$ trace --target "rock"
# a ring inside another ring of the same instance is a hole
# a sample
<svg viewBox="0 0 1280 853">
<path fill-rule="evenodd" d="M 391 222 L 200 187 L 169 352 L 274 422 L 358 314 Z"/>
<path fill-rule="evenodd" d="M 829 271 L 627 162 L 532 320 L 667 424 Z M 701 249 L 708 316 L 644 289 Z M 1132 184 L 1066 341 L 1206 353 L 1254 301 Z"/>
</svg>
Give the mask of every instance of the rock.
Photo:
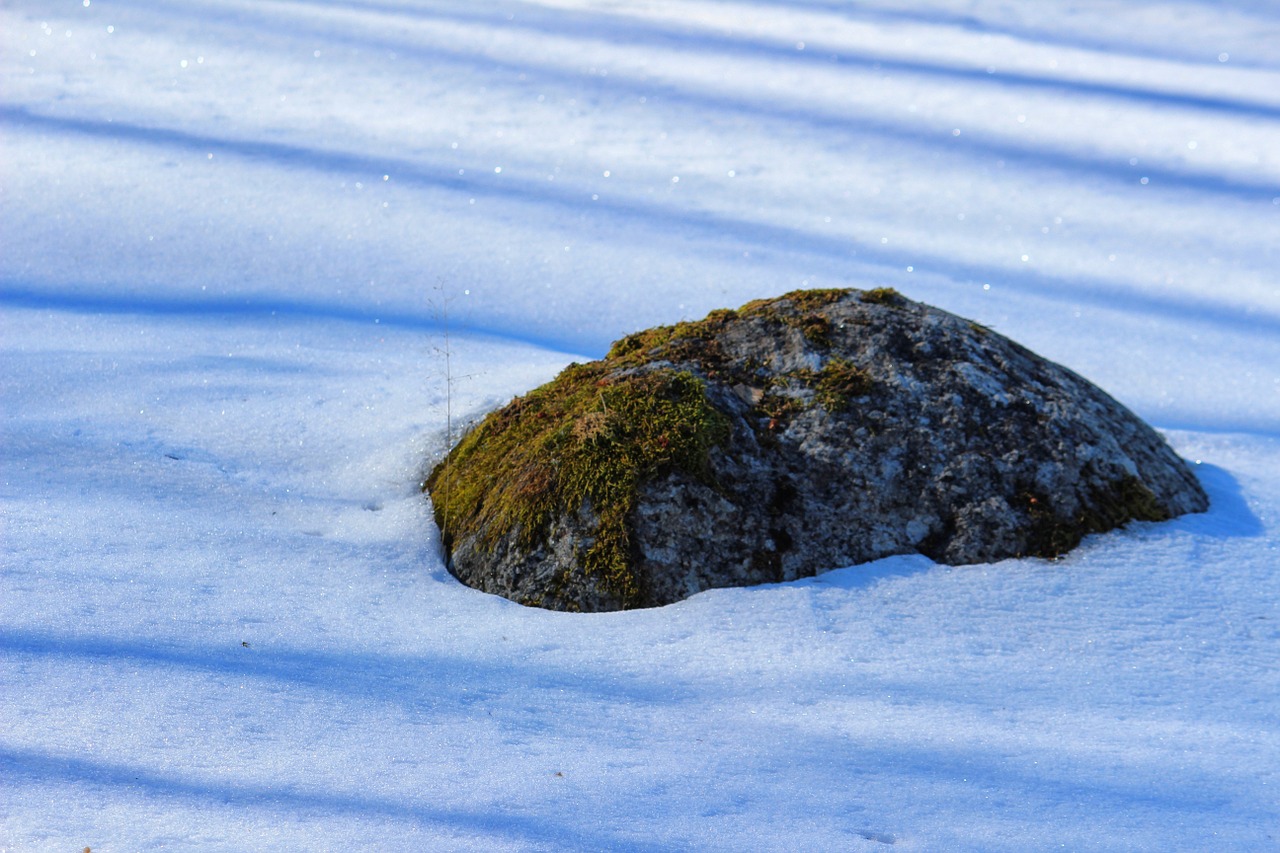
<svg viewBox="0 0 1280 853">
<path fill-rule="evenodd" d="M 951 565 L 1025 556 L 1058 557 L 1085 537 L 1135 520 L 1156 521 L 1207 508 L 1208 499 L 1189 468 L 1153 429 L 1088 381 L 976 323 L 880 289 L 802 291 L 621 338 L 603 361 L 570 365 L 556 379 L 487 416 L 435 467 L 427 482 L 451 570 L 463 583 L 527 604 L 562 610 L 600 611 L 664 605 L 710 588 L 785 581 L 896 554 L 919 553 Z"/>
</svg>

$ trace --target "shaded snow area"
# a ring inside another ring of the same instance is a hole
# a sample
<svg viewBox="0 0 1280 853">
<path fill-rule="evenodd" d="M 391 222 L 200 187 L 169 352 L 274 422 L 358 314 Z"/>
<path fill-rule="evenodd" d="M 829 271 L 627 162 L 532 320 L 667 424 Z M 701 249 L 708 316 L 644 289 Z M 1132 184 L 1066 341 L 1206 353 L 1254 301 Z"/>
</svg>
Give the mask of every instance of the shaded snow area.
<svg viewBox="0 0 1280 853">
<path fill-rule="evenodd" d="M 0 7 L 0 501 L 0 850 L 862 851 L 1263 850 L 1280 848 L 1280 6 L 1265 2 L 854 0 L 493 0 L 6 0 Z M 446 444 L 446 422 L 475 417 L 632 331 L 808 286 L 886 286 L 988 325 L 1091 379 L 1160 429 L 1194 467 L 1213 500 L 1210 512 L 1090 538 L 1067 558 L 947 568 L 913 556 L 839 569 L 805 582 L 709 592 L 661 609 L 585 616 L 533 610 L 463 587 L 446 572 L 419 479 Z"/>
</svg>

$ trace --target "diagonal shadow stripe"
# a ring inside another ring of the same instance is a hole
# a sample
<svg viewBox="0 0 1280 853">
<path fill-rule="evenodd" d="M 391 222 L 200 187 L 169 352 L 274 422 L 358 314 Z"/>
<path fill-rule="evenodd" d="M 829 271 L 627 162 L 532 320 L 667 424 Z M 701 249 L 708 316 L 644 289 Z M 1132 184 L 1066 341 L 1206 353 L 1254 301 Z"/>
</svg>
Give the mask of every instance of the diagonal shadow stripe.
<svg viewBox="0 0 1280 853">
<path fill-rule="evenodd" d="M 389 819 L 431 827 L 447 833 L 545 845 L 554 850 L 609 850 L 624 853 L 665 853 L 670 847 L 639 841 L 604 831 L 592 833 L 570 823 L 532 817 L 511 811 L 478 811 L 439 807 L 424 801 L 359 793 L 320 790 L 301 785 L 263 785 L 231 780 L 209 781 L 153 770 L 137 765 L 115 763 L 0 745 L 0 766 L 9 785 L 21 780 L 44 784 L 67 784 L 133 790 L 142 796 L 182 801 L 199 810 L 212 807 L 249 808 L 303 814 L 340 815 Z M 599 826 L 601 822 L 583 820 L 581 824 Z"/>
<path fill-rule="evenodd" d="M 231 317 L 335 320 L 359 324 L 373 324 L 437 334 L 444 332 L 444 324 L 434 315 L 383 306 L 373 309 L 361 305 L 254 296 L 237 297 L 175 296 L 166 294 L 129 292 L 129 287 L 85 284 L 55 289 L 44 286 L 33 286 L 0 277 L 0 304 L 16 308 L 47 309 L 87 313 L 170 316 L 216 320 Z M 448 322 L 449 333 L 489 337 L 568 355 L 579 355 L 576 341 L 530 334 L 528 328 L 467 322 L 456 318 Z"/>
<path fill-rule="evenodd" d="M 645 97 L 651 106 L 666 104 L 707 112 L 808 127 L 820 132 L 822 138 L 876 136 L 896 143 L 922 147 L 991 162 L 996 160 L 1132 186 L 1144 176 L 1155 186 L 1234 196 L 1250 200 L 1267 200 L 1280 195 L 1277 181 L 1229 175 L 1185 166 L 1173 168 L 1145 162 L 1140 169 L 1130 165 L 1127 157 L 1106 158 L 1048 146 L 1043 139 L 1026 146 L 1002 137 L 972 132 L 956 137 L 947 129 L 933 129 L 798 104 L 791 100 L 767 101 L 723 91 L 705 91 L 652 79 L 630 80 L 620 73 L 601 78 L 576 70 L 495 58 L 479 49 L 467 49 L 454 44 L 425 46 L 316 26 L 299 20 L 296 27 L 328 40 L 372 50 L 395 52 L 401 61 L 415 61 L 432 68 L 444 63 L 471 67 L 488 74 L 501 73 L 531 83 L 535 80 L 576 89 L 589 88 L 630 98 Z M 281 15 L 266 14 L 259 10 L 222 13 L 236 21 L 257 20 L 269 31 L 280 28 Z M 903 62 L 902 72 L 911 72 L 912 61 L 849 57 L 846 64 L 872 70 L 890 70 L 884 63 Z M 1236 106 L 1253 117 L 1280 118 L 1280 107 L 1240 102 Z M 989 84 L 993 77 L 984 70 L 956 68 L 936 73 L 956 74 Z M 1186 107 L 1209 108 L 1213 99 L 1187 95 Z M 805 54 L 781 47 L 765 46 L 789 59 Z M 682 44 L 690 39 L 677 33 L 654 37 Z M 830 56 L 798 60 L 831 65 Z M 609 29 L 599 38 L 618 41 L 616 30 Z M 561 34 L 557 28 L 547 28 L 544 34 Z M 1059 89 L 1075 84 L 1053 81 Z M 516 22 L 502 20 L 497 25 L 516 26 Z M 9 115 L 0 107 L 0 121 Z M 154 4 L 168 12 L 166 2 Z M 169 12 L 189 17 L 189 11 Z M 436 17 L 448 17 L 447 13 L 433 12 Z M 1231 109 L 1225 101 L 1216 107 Z M 1140 100 L 1145 96 L 1134 92 L 1132 96 Z"/>
<path fill-rule="evenodd" d="M 0 655 L 89 663 L 123 664 L 169 673 L 201 673 L 273 682 L 368 701 L 396 702 L 412 708 L 465 709 L 485 687 L 499 686 L 504 694 L 579 696 L 594 702 L 621 702 L 673 706 L 697 700 L 699 692 L 692 684 L 675 684 L 668 678 L 659 683 L 618 673 L 569 672 L 524 661 L 498 662 L 445 655 L 313 651 L 305 649 L 265 647 L 247 651 L 239 647 L 209 647 L 154 640 L 125 641 L 118 638 L 20 629 L 0 629 Z"/>
<path fill-rule="evenodd" d="M 1128 41 L 1087 36 L 1076 33 L 1064 33 L 1043 27 L 1013 25 L 1005 15 L 998 20 L 985 20 L 978 15 L 937 8 L 927 9 L 873 7 L 865 4 L 850 4 L 843 0 L 744 0 L 707 0 L 724 6 L 741 5 L 804 10 L 849 20 L 880 21 L 938 26 L 985 35 L 1005 36 L 1028 42 L 1135 58 L 1194 64 L 1211 68 L 1221 66 L 1216 56 L 1200 59 L 1173 51 L 1170 44 L 1164 50 L 1138 45 Z M 1273 65 L 1244 62 L 1232 57 L 1232 67 L 1274 69 Z M 1261 16 L 1270 11 L 1260 8 L 1253 11 Z"/>
<path fill-rule="evenodd" d="M 578 214 L 589 211 L 595 219 L 610 216 L 686 237 L 690 234 L 820 256 L 844 265 L 852 261 L 898 269 L 912 264 L 918 272 L 934 272 L 962 281 L 1011 282 L 1021 290 L 1055 300 L 1090 303 L 1114 310 L 1141 312 L 1184 322 L 1192 321 L 1261 334 L 1280 335 L 1280 317 L 1256 310 L 1224 306 L 1209 300 L 1138 292 L 1121 282 L 1083 276 L 1068 278 L 966 262 L 924 252 L 896 252 L 846 238 L 742 219 L 712 211 L 669 207 L 635 198 L 602 196 L 593 202 L 586 191 L 503 175 L 459 176 L 455 170 L 402 160 L 272 142 L 220 138 L 164 128 L 152 128 L 126 123 L 46 116 L 15 107 L 0 107 L 0 119 L 29 127 L 204 153 L 211 151 L 270 162 L 297 169 L 370 175 L 393 174 L 401 184 L 540 206 L 552 206 Z M 0 280 L 0 299 L 12 304 L 37 305 L 42 299 L 99 301 L 97 309 L 86 303 L 90 310 L 123 310 L 130 297 L 47 292 Z M 290 311 L 299 316 L 324 316 L 388 322 L 388 312 L 321 304 L 249 299 L 250 312 Z M 205 301 L 155 299 L 150 307 L 138 306 L 137 313 L 208 313 Z M 579 345 L 522 335 L 518 330 L 476 328 L 476 332 L 509 335 L 518 340 L 573 352 Z M 401 324 L 420 327 L 423 318 L 401 314 Z M 222 306 L 229 313 L 245 313 L 229 299 Z M 608 340 L 591 342 L 597 346 L 608 345 Z"/>
<path fill-rule="evenodd" d="M 547 36 L 651 47 L 671 51 L 786 62 L 794 65 L 851 68 L 978 84 L 984 87 L 1003 87 L 1117 99 L 1139 104 L 1212 111 L 1247 117 L 1280 119 L 1280 105 L 1256 99 L 1174 91 L 1153 87 L 1004 70 L 988 71 L 982 68 L 829 47 L 815 41 L 802 51 L 780 39 L 767 40 L 668 24 L 618 13 L 526 5 L 514 14 L 507 5 L 492 11 L 477 7 L 408 7 L 380 2 L 331 2 L 327 0 L 259 0 L 256 10 L 237 10 L 233 16 L 277 24 L 282 19 L 340 42 L 365 41 L 359 37 L 337 30 L 325 30 L 288 13 L 301 5 L 327 12 L 340 9 L 378 16 L 391 22 L 413 20 L 439 21 Z M 931 16 L 826 7 L 821 10 L 835 14 L 887 20 L 931 20 Z M 955 28 L 993 32 L 972 17 L 954 16 L 946 20 Z M 135 5 L 147 5 L 160 12 L 176 8 L 171 0 L 134 0 Z M 193 0 L 183 0 L 182 13 L 189 15 Z M 1170 58 L 1164 61 L 1186 63 Z"/>
<path fill-rule="evenodd" d="M 713 53 L 783 61 L 800 65 L 854 68 L 978 84 L 984 87 L 1010 87 L 1048 93 L 1096 96 L 1142 104 L 1228 113 L 1241 116 L 1280 119 L 1280 106 L 1263 101 L 1219 95 L 1187 93 L 1151 87 L 1035 74 L 1027 72 L 976 68 L 822 46 L 815 42 L 802 51 L 789 44 L 727 35 L 711 35 L 699 30 L 668 27 L 638 18 L 587 12 L 538 8 L 536 12 L 516 16 L 509 20 L 494 13 L 433 10 L 426 15 L 431 18 L 534 32 L 538 34 L 606 41 L 614 40 L 702 54 Z M 360 4 L 360 9 L 374 9 L 389 15 L 404 15 L 404 10 L 378 4 Z M 322 5 L 313 0 L 293 0 L 307 5 Z"/>
</svg>

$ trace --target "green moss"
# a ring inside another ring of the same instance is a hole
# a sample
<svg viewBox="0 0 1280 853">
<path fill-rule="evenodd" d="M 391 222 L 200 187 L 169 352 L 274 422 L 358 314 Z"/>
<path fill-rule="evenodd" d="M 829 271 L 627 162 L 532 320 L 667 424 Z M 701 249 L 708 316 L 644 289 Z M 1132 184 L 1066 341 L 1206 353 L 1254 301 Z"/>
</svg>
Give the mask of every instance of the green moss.
<svg viewBox="0 0 1280 853">
<path fill-rule="evenodd" d="M 873 384 L 869 373 L 846 359 L 831 357 L 820 371 L 802 368 L 781 373 L 770 380 L 762 397 L 754 407 L 759 423 L 757 428 L 771 433 L 784 429 L 790 418 L 818 404 L 830 412 L 837 413 L 846 409 L 853 398 L 865 395 L 871 391 Z"/>
<path fill-rule="evenodd" d="M 774 299 L 760 300 L 749 303 L 742 309 L 743 313 L 749 314 L 767 312 L 777 312 L 783 302 L 789 303 L 796 313 L 811 313 L 840 300 L 851 292 L 849 289 L 810 289 L 792 291 Z"/>
<path fill-rule="evenodd" d="M 737 317 L 737 313 L 729 310 L 713 311 L 704 320 L 682 322 L 674 325 L 658 327 L 629 335 L 614 343 L 605 359 L 616 366 L 637 365 L 663 360 L 675 363 L 698 363 L 710 372 L 725 361 L 716 337 L 725 325 Z"/>
<path fill-rule="evenodd" d="M 817 401 L 829 411 L 837 412 L 847 407 L 851 399 L 867 394 L 871 390 L 872 382 L 870 375 L 863 369 L 848 360 L 832 356 L 827 362 L 817 376 L 815 387 Z"/>
<path fill-rule="evenodd" d="M 828 349 L 831 345 L 831 335 L 832 327 L 829 319 L 823 315 L 818 313 L 797 314 L 778 312 L 769 316 L 770 320 L 778 321 L 799 331 L 809 343 L 820 349 Z"/>
<path fill-rule="evenodd" d="M 1171 516 L 1160 504 L 1153 493 L 1139 478 L 1130 475 L 1121 478 L 1104 487 L 1095 489 L 1091 495 L 1091 508 L 1072 517 L 1061 516 L 1056 513 L 1049 498 L 1041 494 L 1025 492 L 1017 497 L 1030 517 L 1032 524 L 1025 552 L 1029 556 L 1056 558 L 1076 547 L 1085 536 L 1108 531 L 1134 520 L 1147 521 L 1165 521 Z"/>
<path fill-rule="evenodd" d="M 594 512 L 598 524 L 579 559 L 583 570 L 628 604 L 637 601 L 641 591 L 634 571 L 629 523 L 642 484 L 667 471 L 680 470 L 698 477 L 708 477 L 708 451 L 729 438 L 729 421 L 709 404 L 702 381 L 687 371 L 666 368 L 642 372 L 620 371 L 608 362 L 569 366 L 559 377 L 493 414 L 462 440 L 426 481 L 447 548 L 460 539 L 481 534 L 481 547 L 490 548 L 514 528 L 519 546 L 530 549 L 544 541 L 551 521 L 586 504 Z"/>
<path fill-rule="evenodd" d="M 1165 521 L 1171 517 L 1152 492 L 1140 479 L 1134 476 L 1126 476 L 1111 484 L 1110 489 L 1093 496 L 1100 508 L 1099 513 L 1101 522 L 1108 525 L 1107 529 L 1124 523 L 1130 520 L 1149 521 Z"/>
<path fill-rule="evenodd" d="M 738 311 L 731 309 L 717 309 L 710 312 L 703 322 L 705 324 L 712 324 L 716 326 L 721 326 L 726 323 L 738 318 Z"/>
<path fill-rule="evenodd" d="M 831 322 L 820 310 L 846 296 L 852 291 L 845 289 L 814 289 L 789 292 L 780 297 L 751 301 L 738 310 L 724 309 L 712 311 L 704 319 L 657 327 L 628 335 L 612 345 L 606 359 L 619 365 L 636 365 L 662 360 L 678 364 L 696 363 L 712 378 L 731 369 L 717 339 L 728 324 L 739 319 L 753 319 L 786 324 L 799 330 L 810 344 L 823 349 L 830 347 Z M 747 379 L 739 365 L 731 378 L 740 381 Z"/>
<path fill-rule="evenodd" d="M 763 417 L 768 419 L 767 429 L 773 431 L 782 427 L 787 419 L 807 409 L 804 399 L 794 394 L 782 393 L 778 390 L 772 389 L 764 392 L 754 409 Z"/>
<path fill-rule="evenodd" d="M 907 301 L 896 289 L 889 287 L 881 287 L 864 291 L 860 296 L 860 301 L 867 304 L 885 305 L 891 307 L 900 307 Z"/>
<path fill-rule="evenodd" d="M 621 360 L 642 355 L 668 342 L 674 329 L 674 326 L 662 326 L 628 335 L 614 342 L 606 357 L 610 360 Z"/>
</svg>

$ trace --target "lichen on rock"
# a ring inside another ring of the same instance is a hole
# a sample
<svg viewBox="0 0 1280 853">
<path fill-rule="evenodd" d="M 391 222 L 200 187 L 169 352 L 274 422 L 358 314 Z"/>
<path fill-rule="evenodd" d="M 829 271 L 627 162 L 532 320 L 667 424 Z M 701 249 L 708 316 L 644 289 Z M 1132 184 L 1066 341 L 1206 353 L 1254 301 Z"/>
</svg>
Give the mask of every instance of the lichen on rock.
<svg viewBox="0 0 1280 853">
<path fill-rule="evenodd" d="M 1135 520 L 1156 521 L 1207 508 L 1207 498 L 1192 473 L 1155 431 L 1092 384 L 986 328 L 881 288 L 873 290 L 808 290 L 625 336 L 599 361 L 567 367 L 557 378 L 486 417 L 434 469 L 426 481 L 451 570 L 463 583 L 528 604 L 562 610 L 614 610 L 667 604 L 705 589 L 793 579 L 894 554 L 919 553 L 953 565 L 1020 556 L 1057 557 L 1085 537 Z"/>
</svg>

